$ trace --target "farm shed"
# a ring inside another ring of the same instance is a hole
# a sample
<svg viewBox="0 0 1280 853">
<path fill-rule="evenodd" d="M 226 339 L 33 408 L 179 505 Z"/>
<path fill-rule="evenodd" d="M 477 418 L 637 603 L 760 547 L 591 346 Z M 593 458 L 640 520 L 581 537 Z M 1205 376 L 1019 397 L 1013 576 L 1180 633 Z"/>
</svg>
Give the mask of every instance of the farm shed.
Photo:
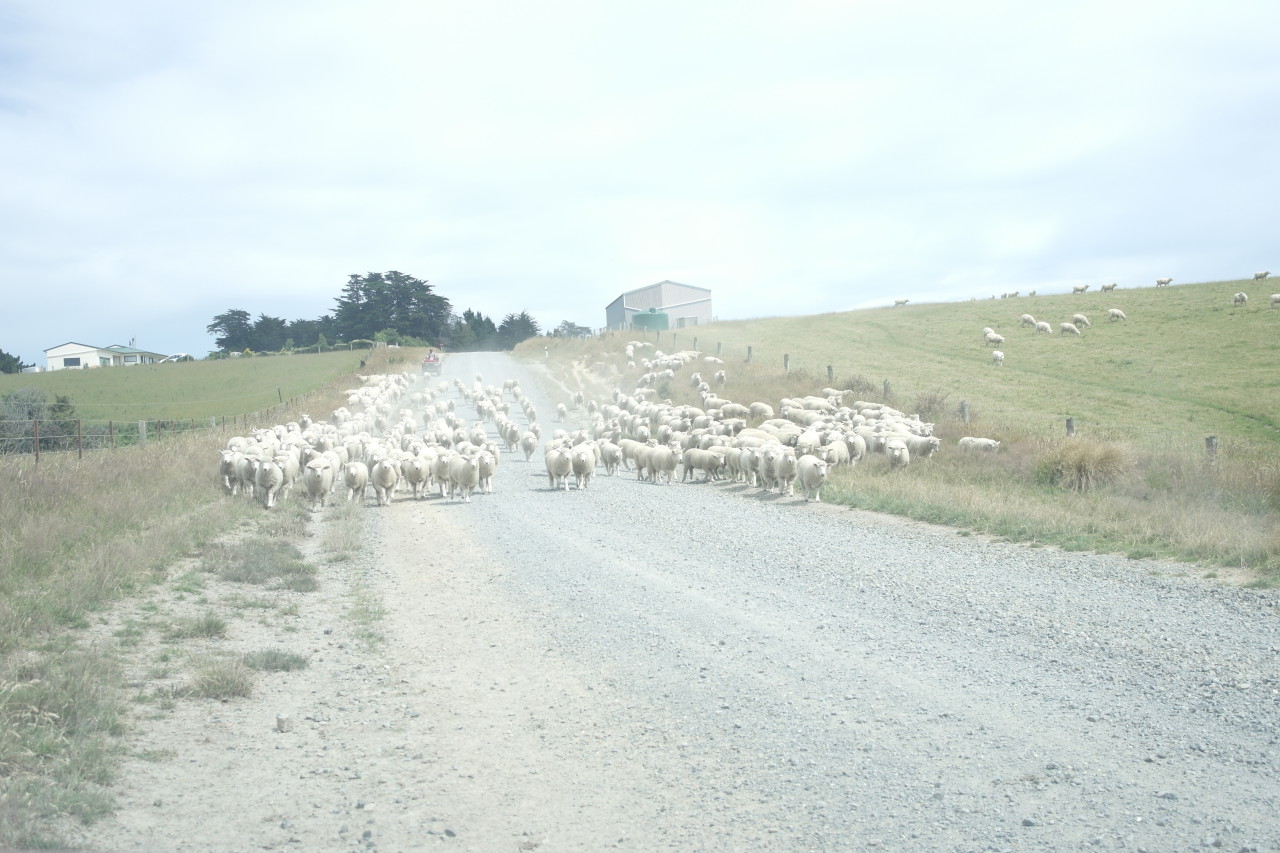
<svg viewBox="0 0 1280 853">
<path fill-rule="evenodd" d="M 671 319 L 672 328 L 684 328 L 714 321 L 710 289 L 685 284 L 667 280 L 658 283 L 623 293 L 606 307 L 606 325 L 609 330 L 630 330 L 636 313 L 648 313 L 650 309 L 666 313 Z"/>
</svg>

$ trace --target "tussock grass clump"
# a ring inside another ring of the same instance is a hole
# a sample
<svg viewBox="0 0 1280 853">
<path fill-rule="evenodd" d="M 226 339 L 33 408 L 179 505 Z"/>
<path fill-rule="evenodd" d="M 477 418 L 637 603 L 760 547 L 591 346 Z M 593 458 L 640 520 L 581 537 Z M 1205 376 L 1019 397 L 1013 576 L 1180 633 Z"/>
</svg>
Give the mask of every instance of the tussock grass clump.
<svg viewBox="0 0 1280 853">
<path fill-rule="evenodd" d="M 246 654 L 243 658 L 243 663 L 251 669 L 259 671 L 291 671 L 306 668 L 310 661 L 301 655 L 277 649 L 265 649 Z"/>
<path fill-rule="evenodd" d="M 324 527 L 321 536 L 321 545 L 331 560 L 337 561 L 348 560 L 361 549 L 364 537 L 365 508 L 362 503 L 355 501 L 344 501 L 330 506 L 326 514 Z"/>
<path fill-rule="evenodd" d="M 225 637 L 228 628 L 226 620 L 216 614 L 209 612 L 198 616 L 183 620 L 172 626 L 167 633 L 168 639 L 173 640 L 200 638 L 212 639 Z"/>
<path fill-rule="evenodd" d="M 190 683 L 185 695 L 203 698 L 222 699 L 240 698 L 252 695 L 255 682 L 254 672 L 242 661 L 237 659 L 227 659 L 209 658 L 196 661 L 192 671 Z"/>
<path fill-rule="evenodd" d="M 1134 472 L 1134 456 L 1127 447 L 1113 443 L 1080 438 L 1074 438 L 1063 441 L 1040 456 L 1037 468 L 1037 476 L 1049 484 L 1077 492 L 1084 492 L 1124 480 Z"/>
<path fill-rule="evenodd" d="M 240 541 L 209 546 L 202 559 L 201 566 L 204 571 L 215 574 L 222 580 L 234 583 L 264 585 L 274 581 L 273 587 L 301 591 L 312 591 L 317 588 L 316 568 L 304 560 L 301 551 L 290 541 L 260 536 Z"/>
</svg>

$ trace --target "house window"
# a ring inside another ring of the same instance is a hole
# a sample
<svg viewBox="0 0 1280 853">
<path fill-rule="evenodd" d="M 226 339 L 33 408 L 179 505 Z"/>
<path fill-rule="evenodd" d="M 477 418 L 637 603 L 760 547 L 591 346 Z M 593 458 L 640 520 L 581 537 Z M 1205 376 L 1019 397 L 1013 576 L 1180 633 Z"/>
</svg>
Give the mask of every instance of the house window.
<svg viewBox="0 0 1280 853">
<path fill-rule="evenodd" d="M 81 367 L 81 359 L 78 357 L 63 357 L 63 368 L 77 367 Z"/>
<path fill-rule="evenodd" d="M 124 355 L 124 364 L 136 364 L 138 361 L 138 355 Z"/>
<path fill-rule="evenodd" d="M 110 366 L 111 362 L 110 357 L 99 357 L 99 366 Z"/>
</svg>

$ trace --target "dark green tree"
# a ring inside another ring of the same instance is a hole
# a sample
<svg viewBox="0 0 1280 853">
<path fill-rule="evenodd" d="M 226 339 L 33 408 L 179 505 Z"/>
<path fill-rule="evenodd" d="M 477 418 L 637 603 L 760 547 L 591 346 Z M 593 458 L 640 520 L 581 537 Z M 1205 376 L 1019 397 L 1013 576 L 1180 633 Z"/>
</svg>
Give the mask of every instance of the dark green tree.
<svg viewBox="0 0 1280 853">
<path fill-rule="evenodd" d="M 493 321 L 481 313 L 466 309 L 460 318 L 455 318 L 451 326 L 448 348 L 455 351 L 492 351 L 497 349 L 497 328 Z"/>
<path fill-rule="evenodd" d="M 24 369 L 35 365 L 23 363 L 19 357 L 0 350 L 0 373 L 11 374 L 19 373 Z"/>
<path fill-rule="evenodd" d="M 269 352 L 281 350 L 288 335 L 288 323 L 282 318 L 261 314 L 253 325 L 250 339 L 249 348 L 258 352 Z"/>
<path fill-rule="evenodd" d="M 378 332 L 389 329 L 399 330 L 402 335 L 438 345 L 447 336 L 452 309 L 448 299 L 434 293 L 432 287 L 425 281 L 397 271 L 382 273 L 369 273 L 364 276 L 352 275 L 338 298 L 334 316 L 336 333 L 346 340 L 373 339 Z"/>
<path fill-rule="evenodd" d="M 504 318 L 497 331 L 498 343 L 500 348 L 504 350 L 511 350 L 522 341 L 538 335 L 540 331 L 539 325 L 526 311 L 522 311 L 519 315 L 509 314 Z"/>
<path fill-rule="evenodd" d="M 0 439 L 0 451 L 8 453 L 27 453 L 33 451 L 32 440 L 35 433 L 33 422 L 39 421 L 40 451 L 65 449 L 74 446 L 76 427 L 74 406 L 69 396 L 55 395 L 53 403 L 49 403 L 49 395 L 43 389 L 23 388 L 0 396 Z"/>
<path fill-rule="evenodd" d="M 253 325 L 250 321 L 250 312 L 238 309 L 231 309 L 213 318 L 214 322 L 207 326 L 207 332 L 215 337 L 215 344 L 219 350 L 230 352 L 252 348 L 253 336 Z"/>
</svg>

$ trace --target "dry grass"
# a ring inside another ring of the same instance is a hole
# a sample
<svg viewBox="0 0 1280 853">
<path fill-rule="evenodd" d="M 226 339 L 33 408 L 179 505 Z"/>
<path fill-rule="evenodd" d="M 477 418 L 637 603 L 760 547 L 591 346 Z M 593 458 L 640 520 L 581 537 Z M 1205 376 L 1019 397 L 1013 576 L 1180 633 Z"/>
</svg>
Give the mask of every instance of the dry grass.
<svg viewBox="0 0 1280 853">
<path fill-rule="evenodd" d="M 111 809 L 111 796 L 105 787 L 119 758 L 114 741 L 127 700 L 117 661 L 100 647 L 83 641 L 81 631 L 118 600 L 142 593 L 169 579 L 171 567 L 234 530 L 257 528 L 264 537 L 296 540 L 305 532 L 306 508 L 288 505 L 269 515 L 254 501 L 227 499 L 215 479 L 217 452 L 227 435 L 210 432 L 169 436 L 139 447 L 87 453 L 82 460 L 70 454 L 43 455 L 38 464 L 24 456 L 0 456 L 0 847 L 66 847 L 48 828 L 58 816 L 89 820 Z M 222 698 L 245 695 L 252 689 L 253 671 L 242 661 L 207 660 L 197 664 L 189 691 Z M 296 549 L 271 566 L 270 584 L 287 589 L 314 589 L 316 570 L 297 559 Z M 222 616 L 211 614 L 175 625 L 165 638 L 176 644 L 219 636 L 229 629 Z M 343 403 L 340 391 L 357 380 L 346 375 L 304 404 L 323 413 Z M 187 571 L 172 579 L 179 594 L 200 595 L 206 573 Z M 156 619 L 123 627 L 119 647 L 127 650 Z M 132 371 L 85 371 L 78 381 L 98 375 L 143 375 Z M 386 359 L 369 361 L 370 372 L 387 369 Z M 294 365 L 320 364 L 299 358 Z M 169 702 L 183 693 L 170 690 Z"/>
</svg>

